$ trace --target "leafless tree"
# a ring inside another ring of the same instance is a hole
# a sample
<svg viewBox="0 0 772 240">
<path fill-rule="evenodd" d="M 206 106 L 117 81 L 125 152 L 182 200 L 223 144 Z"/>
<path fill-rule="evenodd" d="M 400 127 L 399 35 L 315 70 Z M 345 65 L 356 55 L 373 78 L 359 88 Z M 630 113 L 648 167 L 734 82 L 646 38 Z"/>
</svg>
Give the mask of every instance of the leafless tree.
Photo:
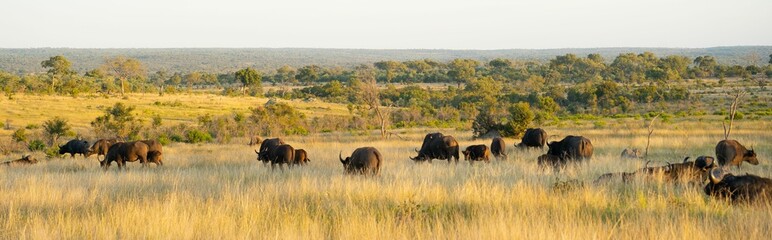
<svg viewBox="0 0 772 240">
<path fill-rule="evenodd" d="M 726 121 L 722 121 L 722 123 L 724 131 L 724 138 L 725 140 L 729 138 L 733 124 L 738 105 L 739 105 L 741 98 L 745 96 L 748 93 L 744 91 L 738 91 L 733 94 L 734 95 L 730 94 L 730 96 L 733 96 L 733 100 L 729 110 L 729 125 L 727 128 Z"/>
</svg>

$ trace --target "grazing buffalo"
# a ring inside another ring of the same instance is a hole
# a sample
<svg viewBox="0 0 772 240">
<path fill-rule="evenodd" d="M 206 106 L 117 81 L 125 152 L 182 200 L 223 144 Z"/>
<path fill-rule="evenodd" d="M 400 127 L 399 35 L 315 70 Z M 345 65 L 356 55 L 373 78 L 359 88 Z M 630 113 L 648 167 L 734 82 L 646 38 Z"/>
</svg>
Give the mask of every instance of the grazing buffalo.
<svg viewBox="0 0 772 240">
<path fill-rule="evenodd" d="M 259 151 L 255 150 L 258 156 L 256 160 L 261 161 L 265 164 L 269 163 L 275 156 L 273 152 L 276 147 L 285 143 L 282 139 L 278 138 L 274 138 L 270 139 L 267 139 L 263 141 L 259 149 Z"/>
<path fill-rule="evenodd" d="M 489 156 L 490 156 L 490 152 L 489 148 L 485 145 L 471 145 L 473 146 L 468 146 L 465 151 L 461 152 L 464 154 L 464 160 L 466 161 L 470 161 L 470 165 L 471 164 L 475 161 L 484 161 L 487 163 L 490 161 Z"/>
<path fill-rule="evenodd" d="M 91 155 L 96 154 L 97 156 L 97 160 L 100 161 L 99 156 L 105 156 L 110 146 L 118 142 L 118 139 L 99 139 L 93 144 L 89 150 L 89 153 L 85 156 L 87 157 Z"/>
<path fill-rule="evenodd" d="M 59 146 L 59 154 L 62 155 L 68 153 L 70 153 L 73 159 L 76 154 L 80 154 L 86 158 L 89 153 L 90 146 L 88 142 L 88 141 L 78 139 L 74 139 L 69 141 L 64 145 Z"/>
<path fill-rule="evenodd" d="M 507 156 L 506 154 L 505 143 L 503 139 L 499 137 L 495 137 L 492 141 L 490 149 L 493 156 L 497 158 L 498 159 L 502 156 L 505 160 Z"/>
<path fill-rule="evenodd" d="M 160 142 L 154 139 L 150 139 L 152 140 L 143 140 L 142 142 L 148 145 L 148 149 L 147 160 L 154 163 L 158 166 L 162 166 L 163 164 L 162 159 L 163 161 L 163 151 L 162 146 Z"/>
<path fill-rule="evenodd" d="M 638 159 L 642 158 L 642 155 L 639 149 L 635 148 L 629 149 L 631 148 L 625 148 L 622 152 L 620 157 L 623 159 Z"/>
<path fill-rule="evenodd" d="M 250 138 L 250 142 L 248 144 L 249 146 L 253 146 L 259 144 L 261 144 L 262 140 L 259 136 L 255 135 L 256 136 L 251 136 Z"/>
<path fill-rule="evenodd" d="M 294 163 L 295 165 L 295 149 L 291 146 L 287 144 L 282 144 L 275 147 L 270 157 L 271 161 L 271 169 L 273 170 L 275 167 L 275 165 L 279 165 L 280 169 L 283 170 L 283 164 L 287 164 L 290 169 Z"/>
<path fill-rule="evenodd" d="M 452 158 L 455 158 L 456 164 L 459 160 L 459 146 L 457 141 L 451 136 L 445 136 L 441 133 L 431 133 L 426 135 L 420 151 L 416 150 L 418 156 L 409 158 L 412 160 L 417 161 L 427 161 L 431 163 L 432 159 L 437 159 L 446 160 L 450 163 Z"/>
<path fill-rule="evenodd" d="M 636 177 L 640 177 L 646 179 L 655 178 L 661 176 L 663 180 L 670 182 L 675 182 L 684 181 L 690 183 L 701 183 L 706 180 L 709 170 L 715 166 L 713 157 L 705 156 L 700 156 L 693 162 L 688 161 L 689 157 L 685 158 L 682 163 L 669 163 L 665 166 L 651 167 L 644 167 L 633 172 L 609 173 L 600 176 L 595 182 L 596 184 L 606 182 L 614 178 L 622 177 L 621 178 L 623 182 L 630 182 Z"/>
<path fill-rule="evenodd" d="M 581 162 L 585 160 L 589 160 L 592 156 L 593 152 L 593 148 L 592 144 L 590 140 L 584 137 L 580 136 L 573 136 L 569 135 L 562 140 L 558 142 L 554 141 L 549 143 L 548 154 L 560 157 L 563 162 Z"/>
<path fill-rule="evenodd" d="M 119 170 L 124 167 L 126 162 L 131 162 L 139 160 L 143 167 L 147 165 L 148 145 L 140 141 L 133 142 L 121 142 L 114 144 L 109 148 L 104 160 L 99 163 L 106 171 L 114 160 L 118 165 Z"/>
<path fill-rule="evenodd" d="M 303 149 L 295 149 L 294 160 L 293 164 L 304 165 L 305 165 L 312 160 L 308 159 L 308 155 L 306 151 Z"/>
<path fill-rule="evenodd" d="M 30 155 L 26 155 L 19 159 L 0 163 L 0 165 L 7 166 L 13 166 L 28 165 L 35 164 L 38 162 L 35 158 Z"/>
<path fill-rule="evenodd" d="M 734 165 L 739 167 L 743 161 L 748 162 L 753 165 L 758 165 L 759 163 L 756 154 L 753 149 L 749 150 L 747 149 L 736 140 L 721 140 L 717 145 L 715 151 L 718 162 L 721 166 Z"/>
<path fill-rule="evenodd" d="M 547 135 L 546 131 L 540 128 L 528 128 L 524 134 L 519 144 L 515 145 L 516 147 L 521 149 L 532 148 L 538 148 L 543 149 L 546 143 L 547 139 Z"/>
<path fill-rule="evenodd" d="M 544 155 L 540 155 L 537 159 L 537 163 L 539 167 L 543 169 L 548 167 L 552 167 L 554 172 L 559 172 L 564 166 L 565 168 L 566 163 L 565 159 L 561 158 L 558 156 L 553 155 L 549 154 L 542 154 Z"/>
<path fill-rule="evenodd" d="M 748 174 L 741 176 L 736 176 L 730 173 L 725 173 L 723 169 L 719 168 L 714 168 L 709 175 L 711 181 L 704 187 L 704 191 L 707 195 L 721 199 L 728 200 L 733 203 L 742 202 L 767 201 L 772 200 L 772 179 L 761 177 L 754 175 Z"/>
<path fill-rule="evenodd" d="M 352 153 L 350 157 L 343 159 L 339 152 L 339 158 L 344 167 L 344 171 L 349 174 L 366 174 L 377 175 L 379 174 L 381 165 L 383 161 L 383 158 L 381 154 L 376 148 L 372 147 L 363 147 L 357 149 Z"/>
</svg>

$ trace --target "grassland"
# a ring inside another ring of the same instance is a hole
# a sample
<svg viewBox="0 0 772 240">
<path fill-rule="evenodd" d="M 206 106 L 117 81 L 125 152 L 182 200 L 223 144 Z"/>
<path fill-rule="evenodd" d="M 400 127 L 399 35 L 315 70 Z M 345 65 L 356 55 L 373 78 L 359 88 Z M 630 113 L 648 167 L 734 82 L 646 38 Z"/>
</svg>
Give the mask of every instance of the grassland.
<svg viewBox="0 0 772 240">
<path fill-rule="evenodd" d="M 173 144 L 165 146 L 166 166 L 143 168 L 132 162 L 127 171 L 101 170 L 95 159 L 43 159 L 35 166 L 0 169 L 0 239 L 381 239 L 767 239 L 772 229 L 772 204 L 732 205 L 705 197 L 700 186 L 653 181 L 594 186 L 590 183 L 601 173 L 633 170 L 646 164 L 638 160 L 620 160 L 617 155 L 625 147 L 646 147 L 644 120 L 616 119 L 599 129 L 591 123 L 581 122 L 546 128 L 552 139 L 575 133 L 592 139 L 596 151 L 591 163 L 558 174 L 538 169 L 534 159 L 542 151 L 515 152 L 511 147 L 517 140 L 506 138 L 510 159 L 486 164 L 449 164 L 441 160 L 430 164 L 416 164 L 409 160 L 425 133 L 438 130 L 456 136 L 462 146 L 481 143 L 489 144 L 488 140 L 473 140 L 469 132 L 458 132 L 451 129 L 417 129 L 400 131 L 405 139 L 382 140 L 372 136 L 352 136 L 346 133 L 329 133 L 298 137 L 283 137 L 289 144 L 308 151 L 312 161 L 309 166 L 282 171 L 272 171 L 256 161 L 252 148 L 243 144 Z M 714 120 L 677 119 L 668 123 L 660 123 L 652 138 L 650 157 L 653 165 L 677 162 L 686 156 L 713 155 L 714 144 L 722 138 L 721 124 Z M 40 104 L 29 96 L 16 99 L 25 102 L 23 109 L 3 108 L 3 114 L 29 115 L 16 122 L 47 120 L 47 113 L 58 113 L 83 128 L 82 119 L 91 119 L 100 114 L 99 107 L 110 105 L 112 100 L 96 99 L 100 103 L 79 105 L 67 102 L 67 108 L 56 107 L 69 99 L 63 98 Z M 761 164 L 757 166 L 744 165 L 740 171 L 772 178 L 769 158 L 772 154 L 772 124 L 767 120 L 745 120 L 737 123 L 733 136 L 758 152 Z M 385 155 L 385 163 L 379 177 L 346 176 L 337 158 L 339 150 L 346 154 L 361 146 L 375 146 Z M 202 99 L 199 108 L 165 112 L 168 118 L 186 119 L 194 109 L 213 114 L 240 110 L 228 108 L 259 103 L 259 99 L 231 100 L 224 109 L 210 99 Z M 176 100 L 149 96 L 130 96 L 140 111 L 146 111 L 156 101 L 167 102 Z M 558 189 L 554 184 L 575 179 L 584 185 Z M 175 96 L 185 107 L 196 97 Z M 16 156 L 3 156 L 3 161 Z"/>
</svg>

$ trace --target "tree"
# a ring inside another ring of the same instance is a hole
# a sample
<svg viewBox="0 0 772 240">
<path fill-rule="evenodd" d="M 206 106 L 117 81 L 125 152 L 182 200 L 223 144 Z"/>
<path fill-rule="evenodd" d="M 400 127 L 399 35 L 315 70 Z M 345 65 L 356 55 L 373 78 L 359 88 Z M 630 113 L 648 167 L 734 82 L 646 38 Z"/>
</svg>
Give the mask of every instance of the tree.
<svg viewBox="0 0 772 240">
<path fill-rule="evenodd" d="M 525 131 L 532 122 L 535 116 L 528 103 L 526 102 L 518 102 L 509 108 L 510 116 L 509 127 L 514 134 L 518 135 L 525 132 Z"/>
<path fill-rule="evenodd" d="M 400 62 L 394 61 L 380 61 L 380 62 L 373 63 L 375 67 L 386 72 L 386 81 L 387 83 L 391 83 L 396 73 L 404 71 L 408 68 L 407 67 L 406 65 Z"/>
<path fill-rule="evenodd" d="M 235 78 L 242 83 L 244 94 L 246 94 L 247 88 L 251 88 L 258 92 L 262 95 L 262 91 L 261 84 L 262 74 L 252 68 L 248 67 L 240 70 L 235 73 Z"/>
<path fill-rule="evenodd" d="M 120 81 L 121 95 L 125 94 L 126 81 L 132 79 L 144 79 L 146 75 L 146 71 L 144 65 L 139 60 L 131 58 L 127 58 L 122 56 L 111 58 L 106 60 L 102 67 L 104 71 L 108 75 L 118 79 Z"/>
<path fill-rule="evenodd" d="M 476 61 L 471 59 L 454 59 L 449 65 L 448 76 L 456 82 L 458 87 L 460 88 L 461 83 L 466 83 L 473 79 L 476 75 L 476 67 L 480 64 Z"/>
<path fill-rule="evenodd" d="M 380 127 L 381 137 L 385 139 L 387 135 L 386 129 L 389 116 L 388 112 L 381 106 L 380 97 L 380 90 L 379 90 L 376 82 L 374 69 L 373 69 L 368 66 L 359 66 L 356 73 L 356 79 L 361 83 L 356 86 L 357 94 L 357 100 L 374 112 L 381 126 Z"/>
<path fill-rule="evenodd" d="M 295 74 L 295 79 L 296 79 L 302 83 L 307 85 L 317 81 L 318 80 L 320 76 L 320 72 L 322 71 L 321 67 L 314 65 L 308 65 L 310 66 L 305 66 L 301 68 L 298 70 L 296 76 Z"/>
<path fill-rule="evenodd" d="M 45 134 L 49 137 L 50 143 L 51 146 L 55 145 L 60 137 L 65 135 L 69 132 L 71 128 L 68 124 L 67 120 L 57 116 L 44 122 L 43 126 Z"/>
<path fill-rule="evenodd" d="M 136 119 L 133 113 L 135 107 L 126 106 L 122 103 L 118 102 L 112 107 L 105 110 L 104 115 L 96 118 L 91 124 L 97 136 L 102 137 L 110 137 L 117 136 L 121 138 L 137 139 L 142 128 L 141 123 L 138 119 Z"/>
<path fill-rule="evenodd" d="M 273 78 L 274 82 L 286 84 L 284 83 L 295 83 L 297 82 L 296 78 L 295 80 L 296 70 L 290 66 L 284 65 L 276 70 L 276 73 Z"/>
<path fill-rule="evenodd" d="M 71 62 L 63 56 L 60 55 L 49 58 L 48 60 L 40 62 L 43 68 L 48 68 L 48 73 L 51 77 L 50 93 L 55 93 L 55 87 L 57 78 L 61 80 L 62 76 L 69 75 L 75 73 L 70 70 Z"/>
</svg>

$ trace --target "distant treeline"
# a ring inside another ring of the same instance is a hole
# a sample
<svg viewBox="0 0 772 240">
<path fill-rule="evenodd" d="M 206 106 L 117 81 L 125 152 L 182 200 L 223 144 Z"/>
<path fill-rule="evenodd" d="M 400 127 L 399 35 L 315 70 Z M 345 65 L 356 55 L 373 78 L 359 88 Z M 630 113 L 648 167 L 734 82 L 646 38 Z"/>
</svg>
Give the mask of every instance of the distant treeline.
<svg viewBox="0 0 772 240">
<path fill-rule="evenodd" d="M 650 52 L 658 56 L 679 55 L 694 59 L 699 56 L 711 56 L 717 59 L 721 65 L 761 65 L 768 55 L 772 53 L 772 46 L 741 46 L 737 47 L 693 48 L 606 48 L 529 50 L 525 49 L 493 50 L 423 50 L 419 49 L 399 50 L 335 49 L 274 49 L 270 48 L 244 49 L 79 49 L 57 48 L 17 49 L 0 49 L 0 69 L 17 74 L 45 72 L 38 63 L 52 56 L 63 55 L 73 62 L 73 71 L 85 72 L 98 67 L 107 59 L 122 56 L 137 59 L 146 64 L 148 71 L 187 72 L 201 71 L 216 73 L 225 73 L 248 67 L 267 72 L 285 65 L 296 68 L 308 65 L 316 65 L 324 67 L 340 66 L 346 68 L 386 60 L 403 61 L 427 59 L 444 62 L 458 58 L 471 59 L 482 62 L 486 62 L 499 58 L 517 61 L 530 61 L 545 62 L 559 55 L 572 54 L 579 56 L 585 56 L 595 53 L 607 60 L 613 60 L 618 54 Z"/>
<path fill-rule="evenodd" d="M 185 132 L 193 132 L 189 139 L 209 134 L 219 141 L 247 132 L 270 135 L 278 131 L 286 135 L 359 129 L 383 129 L 422 126 L 470 129 L 480 136 L 494 130 L 505 136 L 517 136 L 534 121 L 540 124 L 563 118 L 595 118 L 599 115 L 612 116 L 651 116 L 653 112 L 664 113 L 663 118 L 677 114 L 724 114 L 715 103 L 707 103 L 700 98 L 707 92 L 739 87 L 752 93 L 763 91 L 772 75 L 772 59 L 749 65 L 727 65 L 712 56 L 698 56 L 694 58 L 678 55 L 658 56 L 650 52 L 639 53 L 622 53 L 609 60 L 596 53 L 580 56 L 570 54 L 560 55 L 545 61 L 520 61 L 498 58 L 483 62 L 474 59 L 458 58 L 448 61 L 427 59 L 402 61 L 390 60 L 357 65 L 351 67 L 307 65 L 296 68 L 287 65 L 264 72 L 248 67 L 225 73 L 198 71 L 187 72 L 149 71 L 146 63 L 139 59 L 127 57 L 107 58 L 97 67 L 84 72 L 74 71 L 72 62 L 65 56 L 50 56 L 37 64 L 46 72 L 18 74 L 0 70 L 0 88 L 8 99 L 19 93 L 71 95 L 90 94 L 117 95 L 128 92 L 149 92 L 161 94 L 171 94 L 182 91 L 204 91 L 226 95 L 247 95 L 289 99 L 317 100 L 347 104 L 350 116 L 327 115 L 310 119 L 289 105 L 275 103 L 254 107 L 248 121 L 240 114 L 221 116 L 200 116 L 198 127 L 185 127 Z M 758 117 L 772 114 L 767 95 L 752 96 L 749 106 L 740 110 Z M 174 126 L 166 135 L 183 142 L 182 137 L 170 133 L 182 131 L 183 126 Z M 140 130 L 133 133 L 118 133 L 107 131 L 125 137 L 139 137 Z M 264 91 L 263 85 L 274 84 L 282 87 Z M 724 86 L 727 78 L 732 78 L 733 86 Z M 93 124 L 96 130 L 112 126 Z M 152 120 L 160 125 L 160 117 Z"/>
</svg>

